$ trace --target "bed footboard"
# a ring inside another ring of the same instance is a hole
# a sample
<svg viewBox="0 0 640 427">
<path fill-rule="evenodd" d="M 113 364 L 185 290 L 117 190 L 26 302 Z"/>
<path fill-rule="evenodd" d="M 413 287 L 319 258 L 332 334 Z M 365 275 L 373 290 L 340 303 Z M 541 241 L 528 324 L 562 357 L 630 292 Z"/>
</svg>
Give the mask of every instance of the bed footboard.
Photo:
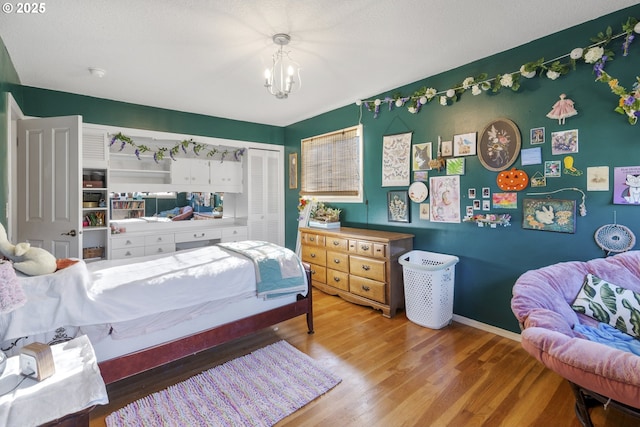
<svg viewBox="0 0 640 427">
<path fill-rule="evenodd" d="M 292 318 L 305 314 L 309 334 L 314 333 L 313 322 L 312 292 L 310 272 L 310 265 L 304 264 L 308 284 L 307 295 L 299 295 L 295 302 L 261 313 L 247 317 L 178 339 L 99 363 L 99 367 L 105 383 L 109 384 L 197 353 L 215 346 L 249 334 Z"/>
</svg>

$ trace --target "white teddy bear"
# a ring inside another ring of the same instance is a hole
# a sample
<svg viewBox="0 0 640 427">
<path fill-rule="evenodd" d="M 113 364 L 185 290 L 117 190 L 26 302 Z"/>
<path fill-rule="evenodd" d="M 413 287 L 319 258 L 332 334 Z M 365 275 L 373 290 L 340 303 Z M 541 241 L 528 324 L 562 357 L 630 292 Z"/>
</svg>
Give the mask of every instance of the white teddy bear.
<svg viewBox="0 0 640 427">
<path fill-rule="evenodd" d="M 23 273 L 32 276 L 47 274 L 55 272 L 57 268 L 56 258 L 51 253 L 44 249 L 36 247 L 31 247 L 31 244 L 25 242 L 14 245 L 10 243 L 4 226 L 0 222 L 0 253 L 13 262 L 14 268 Z"/>
</svg>

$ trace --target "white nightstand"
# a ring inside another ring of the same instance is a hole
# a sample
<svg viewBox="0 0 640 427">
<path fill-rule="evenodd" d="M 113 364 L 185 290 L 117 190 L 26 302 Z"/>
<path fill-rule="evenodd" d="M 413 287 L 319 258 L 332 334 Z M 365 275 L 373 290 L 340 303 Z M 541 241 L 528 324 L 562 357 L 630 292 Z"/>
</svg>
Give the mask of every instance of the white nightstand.
<svg viewBox="0 0 640 427">
<path fill-rule="evenodd" d="M 47 425 L 88 425 L 90 409 L 96 405 L 109 403 L 106 388 L 98 367 L 94 351 L 89 340 L 85 335 L 69 341 L 51 346 L 56 373 L 40 382 L 30 378 L 25 379 L 20 373 L 18 356 L 9 358 L 4 372 L 0 378 L 0 425 L 21 427 Z"/>
</svg>

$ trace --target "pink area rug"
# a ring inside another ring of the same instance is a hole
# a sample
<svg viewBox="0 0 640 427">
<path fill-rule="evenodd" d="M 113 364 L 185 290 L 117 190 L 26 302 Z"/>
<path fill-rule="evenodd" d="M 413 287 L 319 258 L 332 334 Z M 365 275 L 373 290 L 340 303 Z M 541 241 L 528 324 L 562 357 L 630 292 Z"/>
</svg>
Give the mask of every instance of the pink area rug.
<svg viewBox="0 0 640 427">
<path fill-rule="evenodd" d="M 337 385 L 341 380 L 308 356 L 284 341 L 279 341 L 245 356 L 230 361 L 168 388 L 134 402 L 106 417 L 107 427 L 137 426 L 271 426 Z"/>
</svg>

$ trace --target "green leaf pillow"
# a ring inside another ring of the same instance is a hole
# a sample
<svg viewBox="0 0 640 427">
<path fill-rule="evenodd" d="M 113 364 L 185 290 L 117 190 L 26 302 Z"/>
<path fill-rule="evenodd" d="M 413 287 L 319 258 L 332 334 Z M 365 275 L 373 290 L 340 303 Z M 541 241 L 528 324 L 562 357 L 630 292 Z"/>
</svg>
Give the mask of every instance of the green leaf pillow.
<svg viewBox="0 0 640 427">
<path fill-rule="evenodd" d="M 587 274 L 581 289 L 572 305 L 573 310 L 612 326 L 636 338 L 640 337 L 640 294 L 608 282 L 591 274 Z"/>
</svg>

